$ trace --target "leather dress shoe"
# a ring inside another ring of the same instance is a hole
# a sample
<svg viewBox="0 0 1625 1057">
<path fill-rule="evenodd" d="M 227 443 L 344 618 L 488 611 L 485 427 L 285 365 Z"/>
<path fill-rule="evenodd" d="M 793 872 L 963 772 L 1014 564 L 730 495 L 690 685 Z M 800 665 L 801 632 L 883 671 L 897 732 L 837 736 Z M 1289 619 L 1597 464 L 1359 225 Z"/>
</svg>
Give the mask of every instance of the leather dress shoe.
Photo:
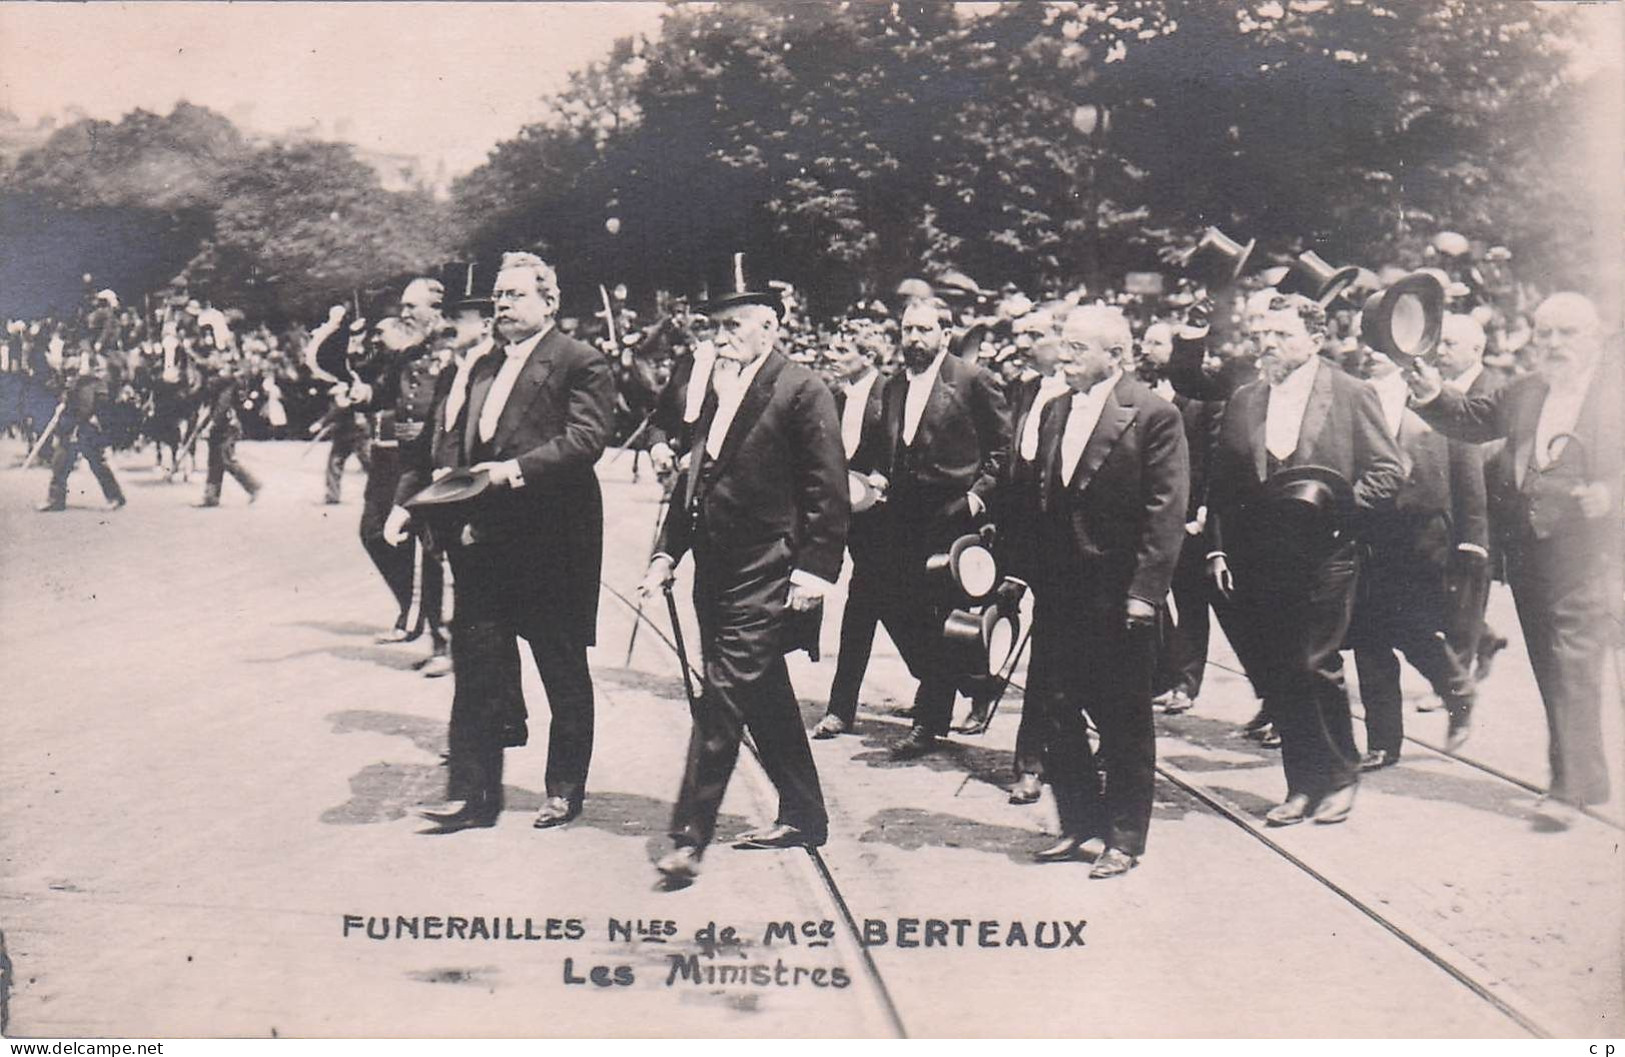
<svg viewBox="0 0 1625 1057">
<path fill-rule="evenodd" d="M 1366 753 L 1362 758 L 1360 764 L 1360 770 L 1365 771 L 1376 770 L 1391 766 L 1398 762 L 1399 757 L 1397 752 L 1383 749 L 1376 749 Z"/>
<path fill-rule="evenodd" d="M 422 667 L 422 674 L 427 678 L 438 678 L 452 673 L 453 669 L 450 657 L 444 653 L 438 653 L 431 656 Z"/>
<path fill-rule="evenodd" d="M 1266 825 L 1278 827 L 1299 824 L 1308 817 L 1311 806 L 1309 796 L 1299 793 L 1295 793 L 1288 796 L 1287 800 L 1270 810 L 1265 817 Z"/>
<path fill-rule="evenodd" d="M 1019 777 L 1009 796 L 1009 804 L 1031 804 L 1036 802 L 1041 798 L 1042 784 L 1038 775 L 1031 773 L 1022 773 Z"/>
<path fill-rule="evenodd" d="M 1084 840 L 1076 836 L 1063 836 L 1057 843 L 1033 853 L 1034 861 L 1040 863 L 1049 863 L 1071 861 L 1079 857 Z"/>
<path fill-rule="evenodd" d="M 1318 824 L 1332 824 L 1344 822 L 1351 813 L 1358 785 L 1351 784 L 1324 796 L 1315 807 L 1311 819 Z"/>
<path fill-rule="evenodd" d="M 105 502 L 103 509 L 108 512 L 118 511 L 127 505 L 127 499 L 122 496 Z"/>
<path fill-rule="evenodd" d="M 892 745 L 889 751 L 893 760 L 905 760 L 925 755 L 940 748 L 939 738 L 920 727 L 913 727 L 903 739 Z"/>
<path fill-rule="evenodd" d="M 816 740 L 824 740 L 831 739 L 851 731 L 851 726 L 839 716 L 831 713 L 822 717 L 814 727 L 811 733 L 811 737 Z"/>
<path fill-rule="evenodd" d="M 1456 752 L 1464 746 L 1471 734 L 1471 718 L 1472 706 L 1470 702 L 1451 702 L 1449 706 L 1448 723 L 1445 750 L 1452 753 Z"/>
<path fill-rule="evenodd" d="M 734 838 L 733 845 L 736 849 L 749 850 L 774 850 L 800 847 L 817 846 L 823 843 L 797 827 L 783 823 L 777 823 L 768 827 L 742 832 Z"/>
<path fill-rule="evenodd" d="M 1262 730 L 1259 740 L 1260 746 L 1266 748 L 1281 748 L 1282 739 L 1280 734 L 1273 724 L 1267 724 Z"/>
<path fill-rule="evenodd" d="M 409 641 L 410 635 L 406 628 L 397 626 L 374 636 L 374 642 L 378 644 L 395 644 Z"/>
<path fill-rule="evenodd" d="M 563 796 L 548 796 L 533 822 L 533 828 L 540 829 L 550 828 L 562 825 L 576 818 L 580 814 L 581 806 L 579 802 L 573 803 Z"/>
<path fill-rule="evenodd" d="M 1272 725 L 1267 710 L 1261 709 L 1243 726 L 1243 733 L 1250 736 L 1256 736 L 1259 732 Z"/>
<path fill-rule="evenodd" d="M 1171 689 L 1161 692 L 1153 697 L 1151 702 L 1154 708 L 1165 708 L 1171 701 L 1175 691 Z"/>
<path fill-rule="evenodd" d="M 1184 690 L 1174 690 L 1171 695 L 1163 710 L 1166 715 L 1177 715 L 1191 710 L 1194 705 L 1194 701 Z"/>
<path fill-rule="evenodd" d="M 661 874 L 666 887 L 671 888 L 683 887 L 692 883 L 699 873 L 699 866 L 702 855 L 700 850 L 691 846 L 678 846 L 659 860 L 655 866 Z"/>
<path fill-rule="evenodd" d="M 443 807 L 419 808 L 416 813 L 425 820 L 435 824 L 435 829 L 421 831 L 426 834 L 433 835 L 452 833 L 471 828 L 490 828 L 495 826 L 501 810 L 500 803 L 493 801 L 470 800 L 454 802 Z"/>
<path fill-rule="evenodd" d="M 65 512 L 67 508 L 64 504 L 47 502 L 39 504 L 35 508 L 36 511 L 41 513 L 54 512 Z"/>
<path fill-rule="evenodd" d="M 1137 865 L 1138 858 L 1116 847 L 1108 847 L 1096 860 L 1089 873 L 1090 879 L 1103 879 L 1120 876 L 1126 873 Z"/>
<path fill-rule="evenodd" d="M 969 735 L 979 735 L 985 733 L 991 722 L 991 706 L 989 701 L 973 700 L 971 709 L 966 718 L 956 729 L 958 733 Z"/>
</svg>

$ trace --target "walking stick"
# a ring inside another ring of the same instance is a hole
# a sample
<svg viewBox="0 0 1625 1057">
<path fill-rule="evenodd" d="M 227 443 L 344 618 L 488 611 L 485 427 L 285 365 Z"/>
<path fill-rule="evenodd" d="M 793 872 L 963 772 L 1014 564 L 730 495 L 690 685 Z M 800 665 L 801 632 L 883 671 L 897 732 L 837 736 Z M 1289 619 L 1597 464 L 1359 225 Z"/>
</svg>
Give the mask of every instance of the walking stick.
<svg viewBox="0 0 1625 1057">
<path fill-rule="evenodd" d="M 28 468 L 38 456 L 48 438 L 52 436 L 66 405 L 65 399 L 57 405 L 57 406 L 47 425 L 19 468 L 24 469 Z"/>
<path fill-rule="evenodd" d="M 657 515 L 653 538 L 650 547 L 651 555 L 658 544 L 665 518 L 669 511 L 672 491 L 669 480 L 657 509 Z M 642 623 L 641 619 L 634 619 L 625 661 L 622 667 L 630 667 L 639 630 Z M 635 614 L 637 618 L 643 617 L 641 599 L 637 604 Z"/>
<path fill-rule="evenodd" d="M 697 719 L 699 699 L 696 694 L 683 636 L 682 627 L 671 583 L 667 582 L 662 588 L 672 628 L 676 651 L 679 658 L 685 691 L 692 716 Z"/>
<path fill-rule="evenodd" d="M 305 449 L 301 454 L 301 459 L 307 456 L 320 442 L 331 434 L 335 427 L 336 423 L 330 423 L 325 426 L 313 437 L 308 441 Z"/>
<path fill-rule="evenodd" d="M 1028 646 L 1031 635 L 1030 624 L 1025 630 L 1021 641 L 1006 666 L 1001 666 L 997 691 L 990 704 L 986 720 L 981 725 L 981 730 L 976 733 L 985 733 L 997 711 L 1012 678 Z"/>
<path fill-rule="evenodd" d="M 649 426 L 658 408 L 652 408 L 644 418 L 638 427 L 628 437 L 605 465 L 606 469 L 616 463 L 633 445 Z"/>
</svg>

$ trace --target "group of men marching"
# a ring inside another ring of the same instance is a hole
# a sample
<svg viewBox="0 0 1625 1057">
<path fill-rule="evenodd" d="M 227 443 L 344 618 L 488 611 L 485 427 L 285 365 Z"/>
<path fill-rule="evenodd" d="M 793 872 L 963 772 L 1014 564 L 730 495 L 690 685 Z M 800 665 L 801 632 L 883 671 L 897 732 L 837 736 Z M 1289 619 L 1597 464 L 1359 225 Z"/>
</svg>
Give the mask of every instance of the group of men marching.
<svg viewBox="0 0 1625 1057">
<path fill-rule="evenodd" d="M 1469 735 L 1492 550 L 1505 561 L 1551 724 L 1554 801 L 1590 804 L 1608 797 L 1598 726 L 1602 659 L 1618 600 L 1621 474 L 1619 362 L 1606 358 L 1595 308 L 1576 294 L 1554 295 L 1536 315 L 1536 371 L 1496 390 L 1479 364 L 1484 337 L 1466 316 L 1447 319 L 1438 369 L 1368 351 L 1352 373 L 1328 356 L 1325 307 L 1305 294 L 1263 290 L 1247 302 L 1248 361 L 1204 372 L 1202 331 L 1158 323 L 1137 345 L 1123 312 L 1107 305 L 1050 304 L 1025 347 L 1029 372 L 1007 384 L 951 347 L 952 312 L 928 290 L 913 290 L 899 314 L 902 369 L 887 378 L 862 350 L 842 352 L 834 386 L 778 350 L 784 307 L 777 292 L 736 291 L 706 305 L 715 335 L 673 373 L 658 427 L 679 473 L 641 592 L 668 591 L 678 562 L 692 554 L 703 678 L 662 874 L 674 886 L 696 877 L 747 731 L 781 799 L 773 823 L 735 837 L 735 847 L 775 849 L 823 844 L 829 817 L 784 657 L 817 646 L 819 616 L 850 551 L 853 561 L 829 706 L 812 739 L 851 733 L 875 627 L 884 625 L 917 683 L 910 731 L 890 748 L 897 760 L 929 754 L 944 744 L 959 692 L 970 698 L 968 729 L 986 727 L 992 682 L 964 678 L 943 626 L 961 600 L 943 586 L 939 558 L 971 539 L 994 539 L 1001 572 L 1033 596 L 1032 650 L 1011 801 L 1030 804 L 1050 784 L 1063 831 L 1041 862 L 1092 856 L 1091 878 L 1122 876 L 1145 852 L 1155 765 L 1154 699 L 1177 714 L 1198 695 L 1211 604 L 1264 705 L 1253 727 L 1279 739 L 1288 789 L 1266 821 L 1336 823 L 1350 816 L 1360 773 L 1395 762 L 1402 737 L 1397 651 L 1430 680 L 1450 714 L 1450 749 Z M 566 824 L 582 811 L 592 751 L 594 696 L 585 653 L 594 640 L 604 530 L 596 464 L 611 435 L 614 394 L 609 360 L 557 329 L 558 276 L 534 254 L 505 254 L 490 299 L 466 298 L 445 325 L 438 282 L 409 285 L 387 369 L 349 394 L 381 423 L 374 440 L 362 538 L 404 612 L 389 638 L 410 637 L 404 613 L 412 597 L 439 613 L 439 556 L 450 561 L 457 597 L 448 646 L 454 675 L 446 803 L 422 811 L 440 833 L 495 825 L 502 809 L 503 752 L 528 740 L 518 639 L 528 641 L 551 711 L 542 829 Z M 1357 751 L 1339 650 L 1353 648 L 1367 717 L 1367 752 Z M 407 541 L 420 549 L 416 591 Z M 429 618 L 437 656 L 448 636 Z"/>
</svg>

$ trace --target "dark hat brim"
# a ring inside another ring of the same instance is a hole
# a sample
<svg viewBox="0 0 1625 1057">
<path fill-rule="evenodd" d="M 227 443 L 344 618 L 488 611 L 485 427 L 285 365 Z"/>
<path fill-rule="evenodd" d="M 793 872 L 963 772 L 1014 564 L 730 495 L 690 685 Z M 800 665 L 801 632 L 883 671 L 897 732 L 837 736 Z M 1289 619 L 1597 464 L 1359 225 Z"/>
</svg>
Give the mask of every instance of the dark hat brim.
<svg viewBox="0 0 1625 1057">
<path fill-rule="evenodd" d="M 759 305 L 773 309 L 778 319 L 782 320 L 787 312 L 783 297 L 778 291 L 768 291 L 742 291 L 713 298 L 700 305 L 698 310 L 708 315 L 714 315 L 727 309 L 744 306 Z"/>
<path fill-rule="evenodd" d="M 1402 367 L 1431 354 L 1440 339 L 1444 313 L 1445 289 L 1435 276 L 1415 271 L 1370 296 L 1362 308 L 1360 320 L 1361 339 L 1364 344 L 1382 353 Z M 1395 334 L 1395 315 L 1410 298 L 1418 304 L 1421 314 L 1420 329 L 1413 338 Z"/>
<path fill-rule="evenodd" d="M 1304 465 L 1288 468 L 1270 477 L 1267 486 L 1272 496 L 1280 497 L 1292 486 L 1301 482 L 1312 481 L 1325 485 L 1331 493 L 1338 511 L 1348 510 L 1354 503 L 1353 485 L 1340 473 L 1332 468 L 1316 465 Z"/>
<path fill-rule="evenodd" d="M 406 501 L 405 508 L 416 515 L 440 516 L 464 510 L 490 488 L 489 472 L 459 469 L 445 475 L 423 488 Z"/>
</svg>

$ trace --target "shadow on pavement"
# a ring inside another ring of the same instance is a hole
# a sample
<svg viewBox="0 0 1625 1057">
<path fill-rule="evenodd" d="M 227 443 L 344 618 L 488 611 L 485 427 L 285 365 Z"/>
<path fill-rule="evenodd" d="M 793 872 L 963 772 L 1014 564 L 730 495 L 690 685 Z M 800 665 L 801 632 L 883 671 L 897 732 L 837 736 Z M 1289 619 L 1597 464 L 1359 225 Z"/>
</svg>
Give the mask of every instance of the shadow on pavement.
<svg viewBox="0 0 1625 1057">
<path fill-rule="evenodd" d="M 354 709 L 331 713 L 324 718 L 334 724 L 332 734 L 363 732 L 405 737 L 423 752 L 436 755 L 446 750 L 446 726 L 444 722 L 413 715 L 373 710 Z"/>
<path fill-rule="evenodd" d="M 352 621 L 300 620 L 284 622 L 278 626 L 285 627 L 302 627 L 340 635 L 371 636 L 383 630 L 383 626 L 375 626 Z"/>
<path fill-rule="evenodd" d="M 1489 775 L 1480 775 L 1447 758 L 1429 754 L 1422 758 L 1428 767 L 1410 767 L 1403 759 L 1399 764 L 1360 776 L 1366 788 L 1387 795 L 1423 800 L 1444 801 L 1522 821 L 1533 819 L 1530 792 Z M 1242 736 L 1235 724 L 1186 714 L 1178 717 L 1159 717 L 1159 733 L 1167 733 L 1198 747 L 1230 755 L 1231 759 L 1215 759 L 1187 754 L 1166 756 L 1166 761 L 1192 774 L 1215 775 L 1266 768 L 1280 769 L 1279 750 L 1265 749 Z M 1217 789 L 1248 813 L 1260 819 L 1275 803 L 1231 787 L 1215 785 Z"/>
<path fill-rule="evenodd" d="M 410 648 L 404 650 L 397 646 L 337 646 L 312 648 L 278 656 L 247 658 L 244 663 L 255 664 L 272 664 L 288 662 L 325 654 L 342 660 L 363 662 L 398 671 L 414 671 L 420 668 L 429 655 L 426 645 L 405 644 Z"/>
<path fill-rule="evenodd" d="M 1001 854 L 1020 865 L 1040 865 L 1032 861 L 1033 853 L 1053 843 L 1055 838 L 1030 828 L 989 824 L 960 816 L 914 808 L 887 808 L 871 816 L 865 829 L 858 837 L 859 842 L 888 844 L 903 850 L 917 850 L 924 847 L 942 847 Z"/>
</svg>

